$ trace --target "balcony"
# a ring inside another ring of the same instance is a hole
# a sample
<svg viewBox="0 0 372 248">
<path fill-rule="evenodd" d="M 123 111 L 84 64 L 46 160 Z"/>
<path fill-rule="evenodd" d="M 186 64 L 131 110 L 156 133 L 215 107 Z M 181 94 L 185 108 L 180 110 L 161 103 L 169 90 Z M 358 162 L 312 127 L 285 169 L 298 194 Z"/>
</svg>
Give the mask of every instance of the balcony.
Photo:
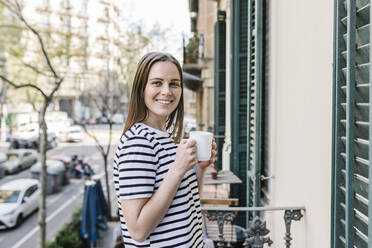
<svg viewBox="0 0 372 248">
<path fill-rule="evenodd" d="M 183 58 L 184 56 L 183 64 L 183 68 L 184 72 L 188 73 L 200 78 L 202 69 L 206 66 L 203 64 L 201 59 L 199 59 L 199 39 L 197 36 L 193 36 L 188 40 L 186 45 L 183 46 Z M 185 40 L 183 43 L 185 44 Z"/>
<path fill-rule="evenodd" d="M 263 248 L 265 244 L 272 245 L 273 243 L 269 236 L 270 230 L 267 229 L 266 222 L 258 215 L 263 212 L 275 211 L 279 211 L 283 212 L 285 230 L 286 230 L 283 243 L 284 243 L 286 248 L 290 248 L 292 239 L 291 230 L 292 221 L 300 221 L 303 216 L 302 212 L 305 211 L 305 207 L 208 207 L 204 205 L 202 207 L 202 211 L 204 220 L 203 227 L 204 236 L 213 241 L 213 242 L 217 248 L 231 247 L 242 247 L 246 248 L 250 247 L 259 248 Z M 249 221 L 248 227 L 243 227 L 235 225 L 234 224 L 235 219 L 239 216 L 239 213 L 253 213 L 254 217 L 253 220 Z M 274 247 L 279 247 L 282 245 L 276 243 Z"/>
<path fill-rule="evenodd" d="M 301 221 L 305 207 L 301 206 L 294 206 L 274 207 L 270 206 L 258 207 L 237 207 L 239 204 L 239 198 L 229 198 L 229 191 L 230 185 L 242 183 L 242 180 L 235 175 L 230 171 L 219 171 L 217 174 L 215 170 L 211 169 L 206 172 L 204 180 L 204 185 L 201 199 L 203 219 L 203 232 L 208 241 L 206 242 L 213 242 L 214 246 L 218 248 L 227 247 L 263 248 L 265 244 L 271 245 L 273 242 L 269 236 L 270 231 L 266 226 L 265 216 L 267 218 L 270 212 L 283 212 L 285 234 L 283 243 L 286 245 L 283 247 L 290 248 L 292 239 L 291 230 L 291 225 L 293 221 Z M 274 247 L 282 247 L 283 244 L 275 244 Z M 250 220 L 246 226 L 244 224 L 248 218 Z"/>
<path fill-rule="evenodd" d="M 195 35 L 189 39 L 186 45 L 186 46 L 183 47 L 184 59 L 184 64 L 196 64 L 198 61 L 199 55 L 198 50 L 199 44 L 199 40 L 197 36 Z"/>
</svg>

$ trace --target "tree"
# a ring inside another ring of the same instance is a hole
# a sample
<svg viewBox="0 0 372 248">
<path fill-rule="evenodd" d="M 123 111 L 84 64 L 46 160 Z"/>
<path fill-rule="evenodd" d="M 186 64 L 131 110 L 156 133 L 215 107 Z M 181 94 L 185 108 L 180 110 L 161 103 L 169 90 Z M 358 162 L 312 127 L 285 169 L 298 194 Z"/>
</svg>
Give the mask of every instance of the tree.
<svg viewBox="0 0 372 248">
<path fill-rule="evenodd" d="M 108 157 L 110 154 L 112 139 L 113 117 L 116 114 L 122 111 L 122 97 L 126 89 L 123 84 L 118 83 L 117 78 L 117 74 L 113 72 L 103 72 L 101 76 L 102 76 L 102 84 L 100 84 L 85 93 L 83 97 L 85 99 L 85 103 L 96 109 L 99 112 L 100 116 L 105 118 L 105 124 L 108 125 L 108 129 L 109 133 L 108 138 L 108 144 L 106 148 L 104 146 L 94 134 L 87 129 L 85 123 L 80 123 L 86 134 L 94 140 L 97 148 L 101 155 L 104 163 L 104 168 L 106 188 L 106 192 L 108 201 L 109 213 L 110 219 L 112 218 L 111 211 L 111 198 L 109 182 L 108 175 Z"/>
<path fill-rule="evenodd" d="M 45 248 L 46 234 L 46 162 L 47 140 L 47 127 L 45 119 L 45 115 L 48 107 L 53 100 L 53 98 L 63 82 L 64 78 L 59 75 L 52 64 L 43 39 L 41 33 L 32 26 L 29 23 L 24 17 L 22 13 L 22 8 L 17 0 L 0 0 L 0 4 L 4 7 L 14 16 L 19 20 L 25 30 L 29 31 L 36 39 L 39 43 L 41 55 L 46 68 L 47 68 L 47 72 L 40 70 L 37 66 L 23 62 L 22 63 L 24 67 L 30 69 L 41 77 L 51 82 L 44 89 L 35 83 L 20 83 L 17 78 L 10 78 L 5 75 L 0 75 L 0 78 L 5 82 L 17 89 L 26 88 L 32 88 L 42 96 L 42 106 L 39 117 L 39 124 L 41 129 L 40 142 L 41 164 L 41 171 L 40 176 L 42 197 L 41 197 L 39 205 L 39 219 L 38 224 L 40 228 L 39 239 L 39 248 Z"/>
</svg>

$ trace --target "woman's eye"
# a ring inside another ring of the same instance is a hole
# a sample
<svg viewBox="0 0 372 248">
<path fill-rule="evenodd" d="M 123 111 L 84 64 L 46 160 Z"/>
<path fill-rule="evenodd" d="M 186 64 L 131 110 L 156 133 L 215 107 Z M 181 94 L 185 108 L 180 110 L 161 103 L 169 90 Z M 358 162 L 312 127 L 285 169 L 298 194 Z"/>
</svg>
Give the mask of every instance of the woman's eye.
<svg viewBox="0 0 372 248">
<path fill-rule="evenodd" d="M 178 87 L 181 85 L 177 82 L 171 82 L 170 85 L 172 87 Z"/>
<path fill-rule="evenodd" d="M 159 81 L 155 81 L 151 83 L 156 86 L 161 85 L 161 82 Z"/>
</svg>

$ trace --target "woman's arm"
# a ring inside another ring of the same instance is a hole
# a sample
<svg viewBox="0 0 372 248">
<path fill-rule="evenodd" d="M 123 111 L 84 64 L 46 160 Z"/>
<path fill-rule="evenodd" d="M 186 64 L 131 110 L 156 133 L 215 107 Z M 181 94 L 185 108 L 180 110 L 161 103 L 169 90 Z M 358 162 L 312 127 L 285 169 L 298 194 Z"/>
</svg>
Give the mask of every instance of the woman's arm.
<svg viewBox="0 0 372 248">
<path fill-rule="evenodd" d="M 148 236 L 162 220 L 172 202 L 185 173 L 197 164 L 197 160 L 195 150 L 195 141 L 191 141 L 187 143 L 187 140 L 182 140 L 177 150 L 175 161 L 166 174 L 159 188 L 151 198 L 142 198 L 126 200 L 121 200 L 121 205 L 129 233 L 134 240 L 141 242 L 145 240 Z"/>
</svg>

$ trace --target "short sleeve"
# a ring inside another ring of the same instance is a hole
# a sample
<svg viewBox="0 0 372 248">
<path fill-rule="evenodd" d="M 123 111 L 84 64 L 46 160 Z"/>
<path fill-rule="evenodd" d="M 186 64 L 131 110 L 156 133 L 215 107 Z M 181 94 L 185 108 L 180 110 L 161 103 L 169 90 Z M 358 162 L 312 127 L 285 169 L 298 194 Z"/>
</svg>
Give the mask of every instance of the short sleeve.
<svg viewBox="0 0 372 248">
<path fill-rule="evenodd" d="M 155 181 L 157 165 L 158 163 L 157 158 L 154 153 L 152 144 L 144 137 L 138 136 L 134 136 L 121 143 L 118 148 L 116 160 L 116 164 L 118 172 L 118 176 L 119 200 L 141 198 L 150 198 L 154 192 Z"/>
</svg>

